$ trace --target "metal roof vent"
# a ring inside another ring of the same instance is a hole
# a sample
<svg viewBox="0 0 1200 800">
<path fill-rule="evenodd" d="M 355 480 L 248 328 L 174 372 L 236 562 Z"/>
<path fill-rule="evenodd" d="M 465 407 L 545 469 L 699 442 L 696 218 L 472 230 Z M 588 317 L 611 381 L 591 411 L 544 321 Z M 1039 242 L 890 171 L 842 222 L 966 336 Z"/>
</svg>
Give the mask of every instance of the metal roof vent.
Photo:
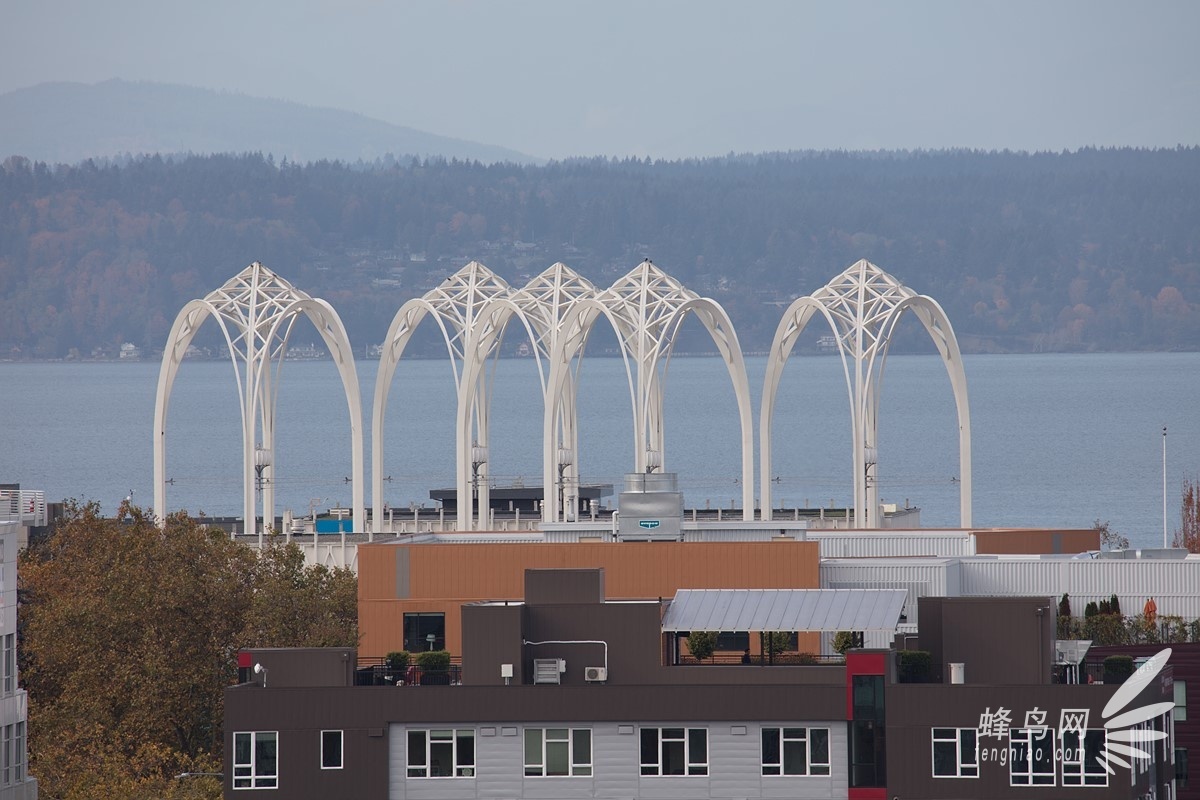
<svg viewBox="0 0 1200 800">
<path fill-rule="evenodd" d="M 559 684 L 561 672 L 561 660 L 557 658 L 534 659 L 534 667 L 533 684 Z"/>
</svg>

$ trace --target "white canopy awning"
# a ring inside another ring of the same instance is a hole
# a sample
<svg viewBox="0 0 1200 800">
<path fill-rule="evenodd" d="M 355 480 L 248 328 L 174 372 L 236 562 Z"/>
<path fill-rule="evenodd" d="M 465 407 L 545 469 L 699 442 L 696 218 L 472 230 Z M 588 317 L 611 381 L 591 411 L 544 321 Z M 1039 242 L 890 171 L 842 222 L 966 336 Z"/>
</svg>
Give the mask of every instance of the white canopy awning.
<svg viewBox="0 0 1200 800">
<path fill-rule="evenodd" d="M 662 630 L 677 632 L 704 631 L 742 632 L 807 631 L 895 631 L 908 593 L 900 589 L 702 589 L 677 591 L 662 621 Z"/>
</svg>

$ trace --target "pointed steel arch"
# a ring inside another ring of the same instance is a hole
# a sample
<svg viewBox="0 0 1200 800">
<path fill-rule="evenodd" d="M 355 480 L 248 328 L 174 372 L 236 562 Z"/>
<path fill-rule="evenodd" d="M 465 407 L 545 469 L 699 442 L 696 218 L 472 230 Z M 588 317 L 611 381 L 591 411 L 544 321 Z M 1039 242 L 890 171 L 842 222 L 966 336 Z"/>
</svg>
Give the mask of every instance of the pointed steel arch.
<svg viewBox="0 0 1200 800">
<path fill-rule="evenodd" d="M 954 395 L 959 429 L 960 493 L 960 525 L 965 528 L 972 525 L 970 425 L 966 378 L 959 348 L 949 321 L 941 307 L 929 296 L 919 295 L 865 259 L 854 264 L 821 289 L 792 303 L 778 326 L 769 356 L 760 413 L 760 473 L 763 519 L 771 520 L 772 422 L 777 392 L 785 364 L 799 335 L 814 315 L 820 313 L 829 323 L 838 343 L 849 396 L 852 433 L 855 519 L 861 527 L 878 528 L 877 449 L 877 420 L 884 368 L 892 334 L 903 312 L 911 310 L 929 333 L 946 366 Z"/>
<path fill-rule="evenodd" d="M 287 345 L 295 321 L 301 314 L 310 318 L 332 356 L 341 378 L 350 414 L 352 459 L 352 510 L 356 526 L 365 527 L 362 410 L 359 386 L 350 342 L 337 312 L 325 301 L 311 297 L 256 261 L 207 297 L 187 303 L 174 321 L 164 352 L 157 389 L 154 422 L 154 507 L 161 520 L 166 516 L 166 421 L 172 388 L 187 349 L 206 318 L 213 317 L 225 337 L 239 393 L 243 439 L 243 498 L 245 526 L 255 525 L 255 446 L 260 443 L 269 453 L 274 451 L 274 428 L 279 381 Z M 274 518 L 274 480 L 263 486 L 263 527 L 269 526 Z M 261 546 L 263 528 L 258 529 Z"/>
<path fill-rule="evenodd" d="M 467 531 L 471 526 L 471 505 L 462 503 L 463 489 L 471 481 L 470 464 L 472 443 L 477 442 L 486 448 L 488 436 L 486 413 L 479 413 L 487 408 L 486 388 L 478 381 L 469 376 L 498 349 L 499 337 L 493 338 L 480 354 L 479 339 L 480 312 L 494 297 L 507 298 L 511 293 L 510 285 L 480 262 L 472 261 L 422 297 L 407 301 L 395 315 L 385 340 L 377 375 L 372 419 L 373 531 L 380 529 L 383 517 L 383 433 L 388 396 L 398 363 L 417 326 L 427 315 L 431 315 L 442 333 L 455 383 L 460 422 L 456 426 L 456 485 L 459 489 L 458 528 Z M 479 477 L 479 508 L 488 508 L 489 489 L 485 470 Z M 475 437 L 471 437 L 472 415 L 474 419 Z M 465 408 L 468 412 L 464 423 L 461 410 Z"/>
<path fill-rule="evenodd" d="M 662 455 L 664 464 L 663 392 L 675 338 L 687 314 L 694 313 L 708 331 L 724 361 L 732 383 L 738 405 L 742 446 L 743 519 L 754 519 L 753 488 L 753 424 L 748 379 L 740 346 L 732 323 L 720 305 L 689 290 L 647 259 L 600 294 L 598 300 L 614 323 L 624 353 L 633 401 L 635 467 L 639 472 L 646 469 L 648 451 L 655 451 Z M 629 372 L 630 360 L 637 366 L 636 380 Z"/>
</svg>

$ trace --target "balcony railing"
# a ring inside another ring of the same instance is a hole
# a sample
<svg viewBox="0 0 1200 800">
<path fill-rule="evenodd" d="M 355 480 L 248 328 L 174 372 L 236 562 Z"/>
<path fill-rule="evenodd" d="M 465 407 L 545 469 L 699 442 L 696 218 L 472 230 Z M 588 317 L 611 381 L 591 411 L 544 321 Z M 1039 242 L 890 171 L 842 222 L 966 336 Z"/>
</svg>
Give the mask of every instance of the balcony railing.
<svg viewBox="0 0 1200 800">
<path fill-rule="evenodd" d="M 460 656 L 452 656 L 450 666 L 445 670 L 426 670 L 413 663 L 402 669 L 394 669 L 382 658 L 359 658 L 355 678 L 355 685 L 366 686 L 406 686 L 461 685 L 462 665 Z"/>
<path fill-rule="evenodd" d="M 817 666 L 842 665 L 846 662 L 843 655 L 818 655 L 807 653 L 786 652 L 769 655 L 764 653 L 750 655 L 748 662 L 745 655 L 737 652 L 718 652 L 707 658 L 700 660 L 688 654 L 679 654 L 676 665 L 685 666 Z"/>
</svg>

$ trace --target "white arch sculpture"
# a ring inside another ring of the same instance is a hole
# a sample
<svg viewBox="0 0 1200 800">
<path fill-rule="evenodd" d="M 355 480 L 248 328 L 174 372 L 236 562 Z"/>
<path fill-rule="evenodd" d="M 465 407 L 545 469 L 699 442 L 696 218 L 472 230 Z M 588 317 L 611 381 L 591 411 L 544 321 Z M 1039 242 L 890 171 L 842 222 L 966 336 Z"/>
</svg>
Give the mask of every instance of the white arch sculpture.
<svg viewBox="0 0 1200 800">
<path fill-rule="evenodd" d="M 182 359 L 202 323 L 210 316 L 217 322 L 226 340 L 239 393 L 243 439 L 243 500 L 246 529 L 255 524 L 256 452 L 258 444 L 273 456 L 275 416 L 279 378 L 293 325 L 301 314 L 310 318 L 329 351 L 341 378 L 350 414 L 352 459 L 352 511 L 355 526 L 361 531 L 365 525 L 362 410 L 359 386 L 350 342 L 337 312 L 325 301 L 311 297 L 256 261 L 205 298 L 187 303 L 174 321 L 164 352 L 157 389 L 154 422 L 154 508 L 161 521 L 166 517 L 166 422 L 171 393 Z M 261 547 L 264 528 L 274 521 L 274 481 L 263 482 L 263 527 L 257 530 Z M 276 466 L 273 462 L 265 468 L 273 477 Z"/>
<path fill-rule="evenodd" d="M 852 432 L 855 520 L 858 527 L 878 528 L 877 423 L 883 371 L 893 331 L 904 311 L 912 311 L 929 333 L 946 366 L 954 395 L 959 429 L 960 495 L 960 525 L 966 529 L 972 525 L 970 423 L 966 380 L 959 348 L 949 321 L 939 304 L 929 296 L 917 294 L 865 259 L 854 264 L 821 289 L 792 303 L 778 326 L 769 357 L 760 412 L 760 473 L 763 519 L 771 520 L 772 422 L 778 388 L 785 364 L 799 335 L 814 315 L 820 313 L 829 323 L 837 341 L 849 394 Z"/>
<path fill-rule="evenodd" d="M 688 313 L 694 314 L 706 328 L 724 361 L 732 383 L 738 405 L 742 451 L 743 520 L 754 519 L 753 488 L 753 424 L 748 379 L 741 349 L 733 326 L 723 308 L 713 300 L 700 297 L 646 259 L 596 299 L 606 317 L 612 320 L 623 350 L 633 403 L 635 467 L 638 471 L 646 471 L 648 454 L 655 453 L 660 460 L 658 466 L 665 466 L 663 415 L 663 392 L 675 338 Z M 586 330 L 597 315 L 587 319 L 589 303 L 577 303 L 576 326 Z M 630 360 L 637 366 L 636 380 L 630 371 Z"/>
<path fill-rule="evenodd" d="M 571 312 L 578 303 L 595 298 L 597 290 L 590 282 L 560 262 L 551 266 L 509 297 L 495 297 L 479 312 L 481 322 L 475 358 L 469 372 L 469 382 L 479 382 L 486 355 L 495 351 L 508 324 L 515 317 L 522 322 L 533 346 L 543 397 L 543 521 L 564 519 L 577 513 L 577 495 L 552 491 L 557 482 L 571 486 L 578 485 L 579 461 L 576 391 L 582 346 L 586 333 L 569 341 L 568 328 Z M 490 407 L 479 409 L 459 408 L 459 426 L 467 425 L 472 414 L 490 415 Z M 564 462 L 560 457 L 564 452 L 570 456 Z M 481 396 L 477 393 L 468 393 L 475 399 Z"/>
<path fill-rule="evenodd" d="M 481 263 L 472 261 L 425 295 L 405 302 L 393 319 L 383 346 L 376 382 L 372 421 L 372 443 L 373 531 L 382 530 L 383 512 L 383 433 L 388 396 L 398 363 L 417 326 L 427 315 L 432 316 L 441 331 L 448 353 L 455 382 L 459 422 L 456 426 L 456 463 L 458 495 L 458 529 L 471 530 L 472 505 L 461 502 L 468 494 L 473 476 L 477 480 L 479 509 L 489 508 L 489 493 L 485 462 L 478 477 L 471 474 L 471 450 L 476 443 L 486 448 L 488 436 L 486 388 L 475 376 L 499 345 L 499 337 L 493 338 L 480 353 L 480 312 L 493 298 L 508 298 L 512 291 L 507 283 Z M 472 415 L 474 419 L 475 437 L 471 435 Z"/>
<path fill-rule="evenodd" d="M 391 324 L 381 356 L 372 419 L 373 531 L 383 530 L 383 429 L 388 396 L 400 357 L 418 324 L 431 314 L 442 333 L 451 362 L 457 392 L 456 451 L 457 528 L 467 531 L 486 521 L 473 519 L 471 504 L 461 501 L 477 492 L 479 509 L 489 508 L 489 487 L 485 470 L 473 475 L 474 447 L 487 447 L 490 407 L 489 359 L 495 359 L 506 327 L 514 318 L 520 321 L 532 343 L 544 398 L 543 449 L 544 521 L 563 519 L 576 511 L 576 496 L 560 498 L 552 489 L 560 479 L 575 485 L 579 477 L 577 399 L 578 374 L 587 337 L 600 315 L 610 320 L 621 342 L 634 413 L 635 470 L 645 470 L 647 450 L 663 451 L 662 390 L 675 335 L 688 313 L 694 313 L 710 333 L 729 370 L 738 402 L 742 434 L 743 501 L 745 518 L 753 519 L 753 432 L 748 381 L 737 336 L 724 310 L 714 301 L 697 296 L 647 260 L 603 293 L 564 264 L 555 264 L 517 291 L 481 264 L 473 261 L 425 296 L 404 303 Z M 564 450 L 571 456 L 568 463 L 559 464 Z M 636 381 L 630 362 L 638 368 Z"/>
</svg>

